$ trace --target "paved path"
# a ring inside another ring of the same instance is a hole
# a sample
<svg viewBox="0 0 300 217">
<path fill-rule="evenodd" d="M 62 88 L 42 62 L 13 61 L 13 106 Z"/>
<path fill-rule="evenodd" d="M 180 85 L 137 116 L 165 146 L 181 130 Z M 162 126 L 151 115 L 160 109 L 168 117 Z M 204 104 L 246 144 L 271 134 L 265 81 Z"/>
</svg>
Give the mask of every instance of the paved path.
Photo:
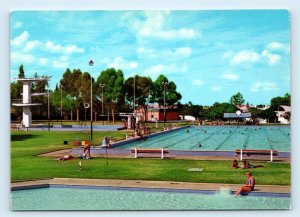
<svg viewBox="0 0 300 217">
<path fill-rule="evenodd" d="M 202 160 L 228 160 L 239 159 L 239 156 L 235 156 L 231 152 L 227 151 L 229 152 L 223 152 L 218 154 L 214 156 L 207 154 L 206 156 L 205 152 L 200 155 L 196 156 L 189 153 L 184 154 L 184 151 L 180 154 L 176 153 L 172 154 L 172 153 L 166 155 L 166 158 L 179 159 Z M 83 149 L 81 149 L 77 148 L 77 152 L 71 149 L 66 149 L 47 153 L 39 155 L 39 156 L 56 158 L 56 159 L 64 156 L 65 155 L 71 154 L 76 157 L 79 157 L 80 155 L 83 151 Z M 110 158 L 134 158 L 134 154 L 129 150 L 119 149 L 108 149 L 107 156 Z M 105 150 L 101 150 L 97 152 L 93 152 L 93 146 L 91 149 L 92 157 L 106 157 L 106 153 Z M 250 157 L 251 161 L 255 160 L 260 161 L 268 161 L 269 159 L 268 157 L 264 158 L 254 157 Z M 290 162 L 291 158 L 275 158 L 274 161 L 289 162 Z M 159 159 L 160 158 L 160 154 L 147 154 L 147 157 L 157 158 Z M 249 157 L 244 157 L 245 160 Z M 141 154 L 138 155 L 142 156 Z M 222 154 L 225 153 L 224 155 Z"/>
<path fill-rule="evenodd" d="M 144 188 L 149 188 L 153 189 L 157 188 L 170 189 L 176 189 L 199 190 L 212 190 L 214 191 L 219 190 L 222 188 L 230 188 L 231 191 L 236 191 L 242 184 L 231 184 L 209 183 L 197 183 L 181 182 L 159 181 L 130 180 L 124 180 L 102 179 L 89 179 L 67 178 L 55 178 L 53 179 L 32 181 L 18 182 L 11 183 L 11 188 L 20 188 L 33 186 L 58 185 L 66 185 L 70 186 L 74 185 L 90 186 L 104 186 L 121 187 Z M 266 185 L 256 185 L 255 192 L 264 193 L 290 193 L 290 186 Z"/>
</svg>

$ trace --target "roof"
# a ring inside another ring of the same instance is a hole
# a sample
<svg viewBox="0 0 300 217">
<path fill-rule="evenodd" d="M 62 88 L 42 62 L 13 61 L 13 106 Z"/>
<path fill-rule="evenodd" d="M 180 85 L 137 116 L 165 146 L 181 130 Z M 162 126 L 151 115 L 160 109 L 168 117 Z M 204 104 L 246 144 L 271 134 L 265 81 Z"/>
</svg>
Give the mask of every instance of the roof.
<svg viewBox="0 0 300 217">
<path fill-rule="evenodd" d="M 235 113 L 224 113 L 224 118 L 247 118 L 251 117 L 251 113 L 242 113 L 239 115 L 238 115 Z"/>
<path fill-rule="evenodd" d="M 287 106 L 281 105 L 280 107 L 284 109 L 285 112 L 291 112 L 291 106 Z"/>
</svg>

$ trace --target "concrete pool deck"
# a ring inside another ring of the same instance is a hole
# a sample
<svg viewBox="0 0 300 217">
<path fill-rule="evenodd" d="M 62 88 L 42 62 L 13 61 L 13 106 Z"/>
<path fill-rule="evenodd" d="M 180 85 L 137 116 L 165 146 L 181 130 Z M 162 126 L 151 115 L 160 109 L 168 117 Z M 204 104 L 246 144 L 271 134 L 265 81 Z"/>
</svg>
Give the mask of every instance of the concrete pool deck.
<svg viewBox="0 0 300 217">
<path fill-rule="evenodd" d="M 170 149 L 170 153 L 165 155 L 165 158 L 174 159 L 180 159 L 201 160 L 228 160 L 239 159 L 239 156 L 235 155 L 234 151 L 171 151 Z M 75 149 L 66 149 L 47 153 L 39 155 L 45 157 L 51 157 L 57 159 L 66 155 L 70 154 L 78 158 L 83 151 L 83 148 L 77 148 Z M 131 152 L 131 150 L 113 148 L 111 149 L 107 149 L 107 153 L 107 157 L 112 158 L 134 158 L 134 153 Z M 91 157 L 106 157 L 106 150 L 99 148 L 95 147 L 91 147 Z M 291 158 L 290 157 L 290 153 L 281 152 L 278 157 L 274 157 L 274 162 L 290 162 Z M 250 157 L 244 156 L 243 159 L 255 160 L 260 161 L 267 161 L 270 159 L 267 155 L 262 157 L 260 156 Z M 157 154 L 147 154 L 147 156 L 141 154 L 138 156 L 143 157 L 154 158 L 159 159 L 161 155 Z"/>
<path fill-rule="evenodd" d="M 54 179 L 38 180 L 29 181 L 15 182 L 11 183 L 11 189 L 14 190 L 48 187 L 52 185 L 77 186 L 109 187 L 135 188 L 159 189 L 163 189 L 190 190 L 216 191 L 217 191 L 223 188 L 228 188 L 232 191 L 236 191 L 243 183 L 239 184 L 231 184 L 209 183 L 195 183 L 183 182 L 161 181 L 156 181 L 134 180 L 124 180 L 102 179 L 90 179 L 68 178 L 52 178 Z M 291 186 L 269 185 L 256 185 L 255 188 L 254 193 L 266 193 L 287 194 L 291 193 Z"/>
</svg>

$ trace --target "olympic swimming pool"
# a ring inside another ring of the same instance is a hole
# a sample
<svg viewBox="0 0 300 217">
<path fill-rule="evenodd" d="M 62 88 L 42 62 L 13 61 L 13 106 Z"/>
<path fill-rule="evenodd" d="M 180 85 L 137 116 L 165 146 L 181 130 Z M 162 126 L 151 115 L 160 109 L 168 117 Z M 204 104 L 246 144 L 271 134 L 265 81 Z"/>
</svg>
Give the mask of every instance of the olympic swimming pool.
<svg viewBox="0 0 300 217">
<path fill-rule="evenodd" d="M 15 211 L 32 210 L 231 210 L 236 209 L 241 210 L 290 209 L 291 201 L 290 194 L 258 194 L 252 193 L 248 196 L 244 196 L 236 197 L 231 193 L 229 189 L 222 189 L 219 191 L 181 190 L 167 189 L 124 188 L 108 187 L 87 187 L 79 186 L 75 187 L 59 186 L 54 187 L 12 191 L 11 195 L 12 199 L 11 209 Z"/>
<path fill-rule="evenodd" d="M 210 151 L 231 151 L 237 149 L 259 149 L 257 150 L 270 149 L 277 150 L 281 152 L 290 152 L 291 148 L 290 133 L 290 126 L 215 126 L 211 127 L 201 126 L 192 126 L 192 127 L 181 129 L 155 136 L 150 137 L 145 140 L 142 140 L 126 144 L 118 147 L 122 149 L 143 148 L 166 148 L 172 150 Z"/>
</svg>

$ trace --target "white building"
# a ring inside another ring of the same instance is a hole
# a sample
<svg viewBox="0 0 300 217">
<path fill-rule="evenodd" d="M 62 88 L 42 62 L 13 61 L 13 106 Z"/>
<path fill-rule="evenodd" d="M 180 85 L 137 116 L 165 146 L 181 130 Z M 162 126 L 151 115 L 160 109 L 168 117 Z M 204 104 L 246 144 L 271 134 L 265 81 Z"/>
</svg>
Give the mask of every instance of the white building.
<svg viewBox="0 0 300 217">
<path fill-rule="evenodd" d="M 278 111 L 275 111 L 277 118 L 278 116 L 278 121 L 282 124 L 290 124 L 290 121 L 286 118 L 286 114 L 289 113 L 291 113 L 291 108 L 290 106 L 286 106 L 282 105 L 283 106 L 279 106 Z"/>
</svg>

